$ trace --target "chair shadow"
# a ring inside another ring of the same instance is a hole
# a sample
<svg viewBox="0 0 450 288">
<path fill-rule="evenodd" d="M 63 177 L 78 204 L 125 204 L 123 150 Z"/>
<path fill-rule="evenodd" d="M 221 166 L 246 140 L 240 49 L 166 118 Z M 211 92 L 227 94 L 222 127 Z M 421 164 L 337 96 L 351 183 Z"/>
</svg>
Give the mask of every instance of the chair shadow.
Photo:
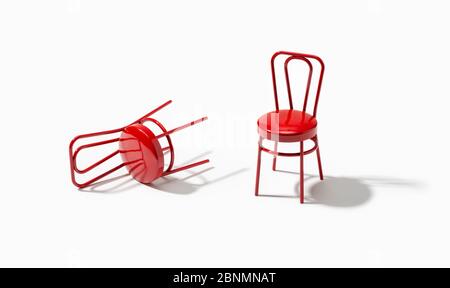
<svg viewBox="0 0 450 288">
<path fill-rule="evenodd" d="M 370 201 L 373 196 L 373 192 L 370 186 L 366 184 L 363 180 L 357 178 L 341 177 L 327 177 L 323 180 L 313 184 L 309 191 L 309 195 L 306 199 L 306 203 L 318 203 L 329 206 L 338 207 L 353 207 L 360 206 Z M 299 183 L 298 188 L 299 190 Z"/>
<path fill-rule="evenodd" d="M 83 192 L 100 193 L 109 193 L 107 194 L 124 192 L 132 189 L 140 185 L 145 185 L 154 189 L 170 193 L 181 195 L 188 195 L 198 191 L 201 187 L 225 180 L 236 175 L 249 170 L 249 168 L 242 168 L 212 180 L 210 180 L 203 175 L 215 167 L 209 167 L 198 172 L 187 170 L 183 171 L 186 173 L 190 173 L 191 175 L 181 178 L 174 176 L 161 177 L 150 184 L 143 184 L 137 181 L 127 173 L 106 180 L 100 181 L 88 187 L 79 190 Z M 191 163 L 212 153 L 212 151 L 208 151 L 178 165 L 182 166 Z M 196 178 L 202 182 L 198 184 L 192 183 L 186 180 Z M 115 184 L 112 186 L 109 184 Z"/>
<path fill-rule="evenodd" d="M 410 180 L 382 177 L 326 177 L 322 182 L 317 175 L 305 174 L 305 182 L 317 179 L 316 183 L 311 185 L 305 196 L 305 204 L 320 204 L 328 206 L 345 208 L 348 207 L 355 207 L 363 205 L 369 202 L 373 197 L 373 187 L 378 186 L 391 186 L 404 187 L 419 188 L 423 186 L 423 184 L 419 182 Z M 267 197 L 299 198 L 299 181 L 295 186 L 295 195 L 264 195 Z M 290 171 L 276 170 L 277 172 L 293 174 L 299 175 L 299 173 Z"/>
<path fill-rule="evenodd" d="M 169 193 L 181 195 L 188 195 L 193 193 L 197 191 L 202 187 L 218 182 L 225 180 L 236 175 L 244 172 L 250 169 L 246 168 L 239 169 L 215 179 L 211 180 L 205 177 L 204 173 L 209 171 L 215 169 L 215 167 L 209 167 L 198 172 L 194 172 L 190 170 L 183 171 L 192 175 L 181 178 L 174 176 L 170 176 L 162 177 L 158 179 L 152 183 L 146 185 L 152 188 Z M 213 151 L 208 151 L 178 165 L 182 166 L 193 162 L 210 155 Z M 198 184 L 192 183 L 186 180 L 192 179 L 195 178 L 199 180 L 203 183 Z"/>
<path fill-rule="evenodd" d="M 183 195 L 187 195 L 191 194 L 195 192 L 202 187 L 222 181 L 249 170 L 249 168 L 245 168 L 239 169 L 227 174 L 212 180 L 208 179 L 202 174 L 216 168 L 214 167 L 210 167 L 198 172 L 185 171 L 192 174 L 188 176 L 183 178 L 178 178 L 170 176 L 166 177 L 162 177 L 151 184 L 147 184 L 148 186 L 158 190 L 174 194 Z M 202 183 L 197 184 L 189 182 L 185 180 L 188 180 L 192 178 L 198 178 Z"/>
</svg>

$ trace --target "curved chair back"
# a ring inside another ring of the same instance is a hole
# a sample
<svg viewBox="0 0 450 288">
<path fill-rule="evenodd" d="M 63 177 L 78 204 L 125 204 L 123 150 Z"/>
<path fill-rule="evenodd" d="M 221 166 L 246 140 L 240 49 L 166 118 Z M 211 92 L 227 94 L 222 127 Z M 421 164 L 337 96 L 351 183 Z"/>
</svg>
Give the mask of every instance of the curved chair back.
<svg viewBox="0 0 450 288">
<path fill-rule="evenodd" d="M 318 100 L 319 100 L 324 72 L 325 67 L 324 63 L 320 57 L 314 55 L 299 53 L 283 51 L 279 51 L 274 54 L 271 59 L 271 66 L 273 86 L 274 92 L 276 111 L 279 111 L 279 106 L 277 84 L 275 66 L 275 62 L 276 58 L 280 55 L 287 55 L 288 57 L 284 63 L 284 69 L 289 101 L 290 110 L 294 110 L 292 96 L 290 79 L 289 74 L 289 63 L 293 60 L 299 60 L 303 61 L 308 65 L 309 69 L 307 84 L 305 94 L 302 111 L 306 112 L 308 105 L 308 100 L 311 88 L 311 84 L 314 71 L 314 67 L 310 60 L 311 59 L 316 60 L 320 65 L 320 72 L 318 81 L 317 85 L 316 94 L 314 105 L 313 116 L 316 117 L 317 113 Z"/>
</svg>

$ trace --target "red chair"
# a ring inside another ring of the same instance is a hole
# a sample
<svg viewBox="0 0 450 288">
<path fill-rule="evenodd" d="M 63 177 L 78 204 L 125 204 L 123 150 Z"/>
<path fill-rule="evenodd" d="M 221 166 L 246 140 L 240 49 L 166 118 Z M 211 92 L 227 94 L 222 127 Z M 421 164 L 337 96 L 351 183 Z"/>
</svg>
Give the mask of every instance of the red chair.
<svg viewBox="0 0 450 288">
<path fill-rule="evenodd" d="M 255 191 L 255 195 L 259 196 L 259 188 L 261 156 L 262 151 L 266 152 L 274 156 L 272 168 L 275 172 L 276 166 L 277 156 L 294 157 L 300 157 L 300 202 L 304 204 L 304 156 L 316 151 L 318 163 L 320 179 L 323 180 L 323 175 L 317 133 L 317 122 L 316 118 L 318 102 L 320 94 L 325 66 L 321 58 L 317 56 L 299 53 L 280 51 L 273 55 L 271 61 L 271 67 L 276 110 L 268 113 L 259 118 L 257 124 L 258 124 L 259 142 Z M 302 110 L 295 110 L 293 104 L 289 74 L 289 63 L 293 60 L 300 60 L 305 62 L 309 68 L 309 72 L 307 82 L 305 95 Z M 287 58 L 284 63 L 284 69 L 289 100 L 289 109 L 280 109 L 279 106 L 275 67 L 275 61 L 278 55 L 285 55 Z M 316 95 L 312 115 L 307 113 L 308 101 L 313 75 L 313 65 L 311 60 L 317 61 L 320 65 L 320 72 L 317 84 Z M 278 152 L 278 142 L 288 143 L 299 142 L 300 153 L 292 153 Z M 264 139 L 276 142 L 273 151 L 263 146 Z M 314 141 L 314 147 L 304 152 L 304 142 L 308 140 Z"/>
<path fill-rule="evenodd" d="M 174 149 L 170 135 L 176 132 L 207 120 L 207 116 L 174 129 L 168 130 L 158 121 L 150 116 L 172 103 L 171 99 L 140 118 L 129 125 L 117 129 L 86 134 L 75 137 L 71 142 L 69 147 L 71 176 L 73 184 L 79 188 L 85 188 L 97 182 L 108 175 L 124 167 L 128 170 L 129 174 L 136 180 L 145 184 L 149 184 L 158 178 L 172 174 L 210 162 L 208 159 L 197 162 L 177 168 L 173 168 L 175 156 Z M 84 169 L 80 168 L 77 164 L 77 158 L 82 151 L 91 148 L 106 145 L 118 142 L 119 145 L 115 151 Z M 121 155 L 122 163 L 111 169 L 91 179 L 81 183 L 76 178 L 77 175 L 86 174 L 117 155 Z M 82 145 L 77 148 L 75 146 L 81 140 L 107 135 L 117 134 L 121 133 L 119 137 L 115 137 L 111 139 Z M 161 130 L 160 134 L 156 134 L 148 127 L 144 125 L 147 121 L 156 125 Z M 170 156 L 170 161 L 167 168 L 164 169 L 166 151 Z M 164 137 L 167 141 L 167 147 L 162 147 L 160 141 Z"/>
</svg>

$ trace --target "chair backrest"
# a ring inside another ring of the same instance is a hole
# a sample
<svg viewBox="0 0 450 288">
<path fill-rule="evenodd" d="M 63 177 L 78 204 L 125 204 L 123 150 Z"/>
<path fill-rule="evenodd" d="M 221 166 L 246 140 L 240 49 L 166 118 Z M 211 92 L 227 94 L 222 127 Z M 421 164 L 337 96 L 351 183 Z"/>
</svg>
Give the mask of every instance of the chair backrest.
<svg viewBox="0 0 450 288">
<path fill-rule="evenodd" d="M 288 57 L 284 63 L 284 69 L 289 100 L 290 110 L 294 109 L 293 106 L 292 96 L 288 65 L 293 60 L 300 60 L 305 61 L 309 68 L 309 71 L 303 107 L 302 111 L 306 112 L 313 74 L 313 66 L 310 59 L 316 60 L 320 65 L 320 71 L 319 78 L 317 84 L 316 95 L 314 105 L 313 116 L 316 117 L 317 111 L 318 102 L 320 95 L 325 67 L 324 63 L 320 57 L 314 55 L 299 53 L 283 51 L 279 51 L 274 54 L 271 59 L 271 65 L 274 93 L 276 110 L 279 111 L 278 93 L 276 79 L 275 62 L 276 58 L 280 55 L 287 55 Z"/>
</svg>

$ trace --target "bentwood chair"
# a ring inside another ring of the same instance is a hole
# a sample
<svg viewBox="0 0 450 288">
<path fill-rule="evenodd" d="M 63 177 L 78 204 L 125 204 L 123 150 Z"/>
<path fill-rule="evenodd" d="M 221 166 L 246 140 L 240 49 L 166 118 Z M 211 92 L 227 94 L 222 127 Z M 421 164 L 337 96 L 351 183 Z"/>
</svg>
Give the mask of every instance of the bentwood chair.
<svg viewBox="0 0 450 288">
<path fill-rule="evenodd" d="M 318 102 L 321 90 L 325 66 L 323 61 L 318 56 L 300 53 L 281 51 L 273 55 L 271 61 L 271 66 L 275 103 L 276 110 L 263 115 L 257 121 L 259 137 L 257 166 L 255 192 L 255 196 L 259 196 L 259 189 L 261 158 L 261 152 L 266 152 L 273 155 L 272 169 L 276 171 L 277 156 L 290 157 L 300 157 L 300 202 L 304 204 L 304 156 L 315 151 L 317 156 L 320 180 L 323 180 L 323 176 L 317 132 L 317 110 Z M 306 83 L 305 94 L 301 110 L 294 109 L 289 74 L 289 63 L 293 60 L 305 61 L 309 69 L 308 75 Z M 275 67 L 275 59 L 282 54 L 287 57 L 284 63 L 284 70 L 289 101 L 289 109 L 280 109 L 279 105 L 276 74 Z M 308 103 L 314 71 L 314 67 L 311 60 L 318 62 L 320 67 L 315 98 L 313 104 L 312 114 L 307 114 Z M 300 152 L 296 153 L 278 152 L 278 143 L 299 143 Z M 263 146 L 263 140 L 275 141 L 274 150 L 271 150 Z M 315 144 L 310 150 L 304 151 L 305 141 L 311 141 Z"/>
<path fill-rule="evenodd" d="M 80 135 L 74 138 L 71 142 L 69 147 L 71 176 L 73 184 L 79 188 L 84 188 L 92 185 L 107 176 L 124 167 L 128 170 L 129 174 L 136 180 L 145 184 L 149 184 L 158 178 L 172 174 L 210 162 L 208 159 L 193 163 L 177 168 L 173 168 L 175 156 L 174 149 L 170 135 L 176 132 L 207 120 L 207 116 L 174 129 L 168 130 L 158 121 L 151 116 L 173 102 L 170 100 L 156 108 L 142 117 L 127 126 L 117 129 L 86 134 Z M 115 151 L 84 169 L 80 168 L 77 164 L 77 159 L 81 151 L 100 146 L 108 145 L 114 143 L 119 144 Z M 79 182 L 76 176 L 88 173 L 117 155 L 121 155 L 122 163 L 107 171 L 85 182 Z M 117 134 L 120 133 L 120 137 L 115 137 L 111 139 L 79 145 L 80 140 L 85 140 L 88 138 L 96 138 L 100 136 Z M 149 121 L 161 130 L 158 134 L 145 125 Z M 165 153 L 170 154 L 170 161 L 167 168 L 165 168 Z M 166 138 L 167 146 L 163 148 L 160 140 Z"/>
</svg>

